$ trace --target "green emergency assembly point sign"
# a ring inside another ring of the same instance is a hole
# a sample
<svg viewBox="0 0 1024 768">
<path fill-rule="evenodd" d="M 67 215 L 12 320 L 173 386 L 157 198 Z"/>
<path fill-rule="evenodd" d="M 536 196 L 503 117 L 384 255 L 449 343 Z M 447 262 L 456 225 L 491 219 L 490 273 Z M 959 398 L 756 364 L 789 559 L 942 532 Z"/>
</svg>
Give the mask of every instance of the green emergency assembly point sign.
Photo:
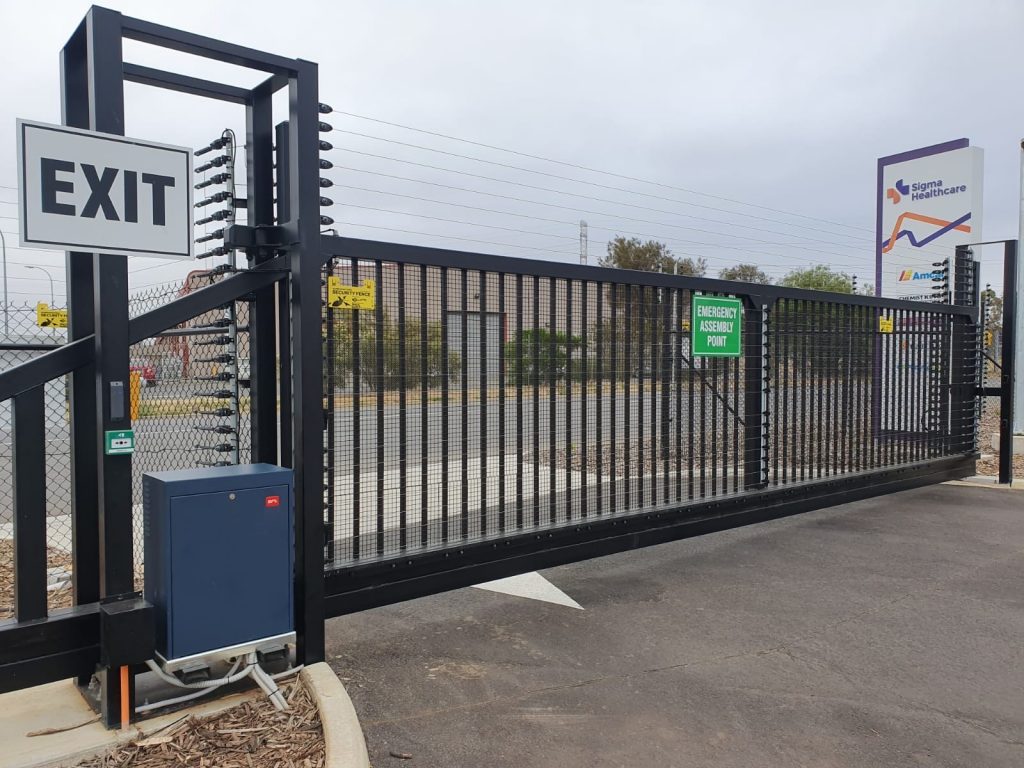
<svg viewBox="0 0 1024 768">
<path fill-rule="evenodd" d="M 135 438 L 133 430 L 115 430 L 105 432 L 105 455 L 116 455 L 133 454 L 135 445 Z"/>
<path fill-rule="evenodd" d="M 692 354 L 696 357 L 738 357 L 741 353 L 742 314 L 743 312 L 742 299 L 735 298 L 694 295 L 692 301 Z"/>
</svg>

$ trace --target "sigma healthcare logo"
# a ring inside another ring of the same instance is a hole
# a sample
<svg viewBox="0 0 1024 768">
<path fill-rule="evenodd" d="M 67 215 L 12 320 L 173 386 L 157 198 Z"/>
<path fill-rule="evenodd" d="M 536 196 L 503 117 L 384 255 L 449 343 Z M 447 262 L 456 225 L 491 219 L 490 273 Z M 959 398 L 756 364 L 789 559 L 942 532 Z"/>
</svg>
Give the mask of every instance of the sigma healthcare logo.
<svg viewBox="0 0 1024 768">
<path fill-rule="evenodd" d="M 899 282 L 915 281 L 920 280 L 931 280 L 934 278 L 941 278 L 942 274 L 939 272 L 918 272 L 914 270 L 907 269 L 901 271 L 898 278 Z"/>
<path fill-rule="evenodd" d="M 914 182 L 908 186 L 902 178 L 895 182 L 894 186 L 889 188 L 886 193 L 886 197 L 895 205 L 900 203 L 903 197 L 909 195 L 913 201 L 924 200 L 963 193 L 967 191 L 967 184 L 962 184 L 947 186 L 942 179 Z"/>
</svg>

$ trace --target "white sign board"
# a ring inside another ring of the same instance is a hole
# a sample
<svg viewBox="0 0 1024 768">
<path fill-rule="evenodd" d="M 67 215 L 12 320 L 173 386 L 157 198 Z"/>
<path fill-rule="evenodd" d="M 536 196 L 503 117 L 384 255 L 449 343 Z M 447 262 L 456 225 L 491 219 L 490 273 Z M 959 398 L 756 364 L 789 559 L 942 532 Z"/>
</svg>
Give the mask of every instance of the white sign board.
<svg viewBox="0 0 1024 768">
<path fill-rule="evenodd" d="M 24 247 L 142 255 L 173 259 L 192 259 L 192 192 L 191 150 L 90 131 L 18 120 L 19 206 L 19 242 Z"/>
<path fill-rule="evenodd" d="M 981 241 L 983 169 L 983 150 L 970 146 L 966 138 L 878 159 L 876 259 L 876 294 L 887 297 L 933 301 L 939 268 L 933 265 L 948 259 L 952 271 L 955 247 L 960 244 Z"/>
</svg>

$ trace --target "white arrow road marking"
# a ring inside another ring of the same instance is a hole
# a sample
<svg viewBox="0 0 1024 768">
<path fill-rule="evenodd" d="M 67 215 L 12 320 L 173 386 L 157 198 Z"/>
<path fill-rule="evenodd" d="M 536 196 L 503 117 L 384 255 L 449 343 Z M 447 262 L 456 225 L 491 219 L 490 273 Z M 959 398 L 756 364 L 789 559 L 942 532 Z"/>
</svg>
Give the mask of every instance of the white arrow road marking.
<svg viewBox="0 0 1024 768">
<path fill-rule="evenodd" d="M 581 610 L 584 608 L 536 571 L 475 585 L 473 585 L 477 588 L 514 596 L 543 601 Z"/>
</svg>

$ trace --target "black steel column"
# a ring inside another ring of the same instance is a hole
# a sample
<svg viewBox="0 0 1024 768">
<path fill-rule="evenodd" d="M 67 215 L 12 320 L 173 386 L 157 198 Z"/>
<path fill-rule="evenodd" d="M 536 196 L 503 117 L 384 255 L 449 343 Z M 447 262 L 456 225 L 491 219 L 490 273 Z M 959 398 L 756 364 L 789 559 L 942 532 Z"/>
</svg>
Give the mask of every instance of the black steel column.
<svg viewBox="0 0 1024 768">
<path fill-rule="evenodd" d="M 39 385 L 13 398 L 13 439 L 12 466 L 14 509 L 13 528 L 15 548 L 13 562 L 15 578 L 14 605 L 16 619 L 21 622 L 44 618 L 47 614 L 46 501 L 46 459 L 45 450 L 44 385 Z"/>
<path fill-rule="evenodd" d="M 299 662 L 307 664 L 322 661 L 325 654 L 324 621 L 323 471 L 322 422 L 321 272 L 319 218 L 319 154 L 317 65 L 301 60 L 289 84 L 289 102 L 290 108 L 288 152 L 290 162 L 287 191 L 291 218 L 287 225 L 298 243 L 290 249 L 292 344 L 291 373 L 293 386 L 292 423 L 296 500 L 296 582 L 295 606 Z"/>
<path fill-rule="evenodd" d="M 765 367 L 767 363 L 764 340 L 765 300 L 759 296 L 749 296 L 746 303 L 742 346 L 744 357 L 744 491 L 764 488 L 767 484 L 767 466 L 765 460 L 764 443 L 765 384 L 766 380 Z"/>
<path fill-rule="evenodd" d="M 97 444 L 95 365 L 91 362 L 71 374 L 69 383 L 70 409 L 72 541 L 72 576 L 74 603 L 78 605 L 95 602 L 100 598 L 98 495 L 97 486 L 98 472 L 95 448 Z M 91 126 L 88 66 L 88 24 L 84 19 L 61 52 L 62 121 L 67 126 L 87 129 Z M 74 341 L 92 335 L 94 330 L 93 285 L 93 268 L 91 256 L 86 253 L 67 253 L 66 258 L 68 321 L 68 341 Z M 78 680 L 80 685 L 88 685 L 90 675 Z"/>
<path fill-rule="evenodd" d="M 277 353 L 280 371 L 278 397 L 279 402 L 278 423 L 278 459 L 281 466 L 293 467 L 292 436 L 292 381 L 289 365 L 291 358 L 291 325 L 290 282 L 282 279 L 276 286 Z M 277 179 L 276 185 L 277 203 L 277 223 L 283 224 L 291 220 L 291 203 L 289 195 L 290 162 L 289 145 L 289 124 L 283 121 L 275 127 Z"/>
<path fill-rule="evenodd" d="M 1017 294 L 1018 288 L 1016 284 L 1018 249 L 1017 240 L 1010 240 L 1005 242 L 1004 253 L 1001 371 L 999 483 L 1008 485 L 1013 480 L 1013 394 L 1015 383 L 1015 370 Z"/>
<path fill-rule="evenodd" d="M 250 405 L 252 461 L 276 464 L 278 459 L 276 333 L 276 313 L 275 286 L 257 289 L 250 305 L 249 325 L 250 333 Z M 272 91 L 269 80 L 253 89 L 251 101 L 246 105 L 246 141 L 248 206 L 247 217 L 249 226 L 271 225 L 274 221 Z M 254 265 L 266 259 L 268 254 L 257 257 Z"/>
<path fill-rule="evenodd" d="M 109 430 L 130 429 L 127 256 L 122 255 L 92 254 L 92 295 L 95 372 L 93 397 L 74 403 L 77 429 L 89 415 L 84 408 L 91 407 L 95 430 L 83 429 L 75 434 L 74 450 L 78 472 L 95 461 L 95 498 L 98 525 L 99 597 L 106 598 L 130 592 L 134 590 L 132 502 L 132 460 L 130 455 L 104 455 L 104 433 Z M 87 87 L 89 129 L 117 135 L 125 134 L 121 14 L 93 6 L 85 18 L 85 75 L 78 69 L 81 59 L 72 66 L 71 54 L 81 46 L 73 37 L 64 60 L 65 118 L 81 121 L 81 86 Z M 101 685 L 100 706 L 102 721 L 109 726 L 120 724 L 120 680 L 117 670 L 101 669 L 97 674 Z M 88 256 L 69 254 L 71 285 L 85 276 L 85 269 L 76 265 Z M 134 678 L 129 676 L 129 700 L 134 699 Z M 75 491 L 92 491 L 85 481 Z M 75 500 L 89 505 L 91 498 L 82 496 Z M 81 314 L 75 309 L 75 321 L 81 321 Z M 74 298 L 81 298 L 77 285 Z M 76 381 L 75 396 L 80 392 Z"/>
</svg>

